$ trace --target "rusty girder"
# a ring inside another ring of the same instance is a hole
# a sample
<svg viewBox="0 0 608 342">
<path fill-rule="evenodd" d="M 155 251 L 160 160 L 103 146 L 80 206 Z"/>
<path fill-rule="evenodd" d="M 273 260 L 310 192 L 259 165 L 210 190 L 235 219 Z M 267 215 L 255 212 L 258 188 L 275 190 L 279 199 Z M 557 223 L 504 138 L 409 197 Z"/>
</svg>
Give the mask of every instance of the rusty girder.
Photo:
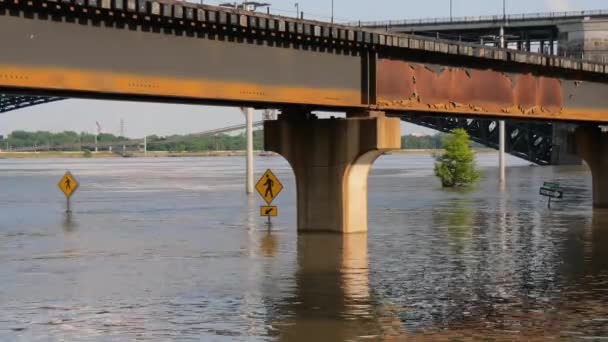
<svg viewBox="0 0 608 342">
<path fill-rule="evenodd" d="M 380 59 L 378 63 L 378 106 L 387 110 L 447 113 L 474 116 L 509 117 L 519 119 L 548 120 L 564 120 L 602 122 L 608 121 L 608 87 L 603 83 L 588 81 L 569 80 L 529 73 L 511 73 L 485 69 L 416 63 L 392 59 Z"/>
</svg>

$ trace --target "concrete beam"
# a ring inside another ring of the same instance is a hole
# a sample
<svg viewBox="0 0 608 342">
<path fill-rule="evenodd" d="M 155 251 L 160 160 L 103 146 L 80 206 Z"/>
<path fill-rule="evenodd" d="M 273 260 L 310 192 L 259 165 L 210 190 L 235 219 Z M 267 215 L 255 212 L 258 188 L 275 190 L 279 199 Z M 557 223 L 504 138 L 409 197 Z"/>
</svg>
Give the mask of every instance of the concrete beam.
<svg viewBox="0 0 608 342">
<path fill-rule="evenodd" d="M 594 126 L 580 126 L 575 132 L 577 148 L 580 155 L 587 164 L 591 171 L 593 183 L 593 204 L 595 208 L 608 208 L 608 177 L 605 176 L 608 174 L 608 132 L 602 131 L 600 127 Z"/>
<path fill-rule="evenodd" d="M 267 121 L 264 126 L 265 142 L 265 149 L 281 154 L 292 166 L 296 179 L 297 186 L 298 230 L 304 232 L 360 233 L 367 231 L 367 178 L 373 162 L 386 151 L 401 148 L 400 123 L 399 118 L 386 118 L 383 113 L 373 112 L 364 115 L 354 114 L 345 119 L 332 119 L 320 120 L 308 114 L 308 119 L 297 113 L 283 113 L 277 121 Z"/>
<path fill-rule="evenodd" d="M 559 55 L 577 58 L 581 58 L 597 62 L 608 62 L 608 19 L 595 19 L 597 20 L 583 21 L 559 25 L 558 28 L 560 33 L 559 46 Z"/>
</svg>

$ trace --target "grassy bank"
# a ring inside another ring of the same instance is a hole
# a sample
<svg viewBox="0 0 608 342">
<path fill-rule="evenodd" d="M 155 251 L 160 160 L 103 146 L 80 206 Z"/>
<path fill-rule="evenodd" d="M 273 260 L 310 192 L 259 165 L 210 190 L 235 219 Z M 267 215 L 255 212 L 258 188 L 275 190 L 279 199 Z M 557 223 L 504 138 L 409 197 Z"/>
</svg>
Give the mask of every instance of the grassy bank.
<svg viewBox="0 0 608 342">
<path fill-rule="evenodd" d="M 140 158 L 177 157 L 209 157 L 244 156 L 246 151 L 219 151 L 197 152 L 178 152 L 156 151 L 150 151 L 145 154 L 144 152 L 127 152 L 124 156 L 120 154 L 111 152 L 93 152 L 87 155 L 82 152 L 41 151 L 43 152 L 0 152 L 0 159 L 31 159 L 54 158 L 116 158 L 131 157 Z"/>
</svg>

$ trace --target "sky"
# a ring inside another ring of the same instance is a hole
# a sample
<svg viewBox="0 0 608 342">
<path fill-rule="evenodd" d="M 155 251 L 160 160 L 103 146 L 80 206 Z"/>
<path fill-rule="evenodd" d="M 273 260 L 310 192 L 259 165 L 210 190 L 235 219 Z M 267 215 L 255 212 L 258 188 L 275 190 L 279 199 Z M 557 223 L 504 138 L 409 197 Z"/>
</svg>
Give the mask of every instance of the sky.
<svg viewBox="0 0 608 342">
<path fill-rule="evenodd" d="M 164 135 L 194 133 L 216 128 L 244 123 L 244 118 L 238 108 L 145 103 L 89 100 L 66 100 L 33 107 L 0 115 L 0 135 L 5 135 L 15 130 L 47 130 L 57 132 L 67 130 L 96 132 L 96 121 L 100 123 L 103 132 L 118 134 L 120 130 L 120 120 L 124 119 L 125 135 L 133 138 L 151 134 Z M 334 0 L 334 10 L 336 21 L 342 22 L 364 20 L 388 20 L 445 17 L 449 16 L 450 0 Z M 507 13 L 512 14 L 557 11 L 608 9 L 608 2 L 604 0 L 506 0 Z M 502 0 L 453 0 L 454 16 L 474 16 L 500 14 L 502 10 Z M 317 19 L 327 19 L 331 13 L 331 0 L 297 0 L 299 9 L 305 13 L 305 17 L 313 17 Z M 272 5 L 272 12 L 279 14 L 295 13 L 295 0 L 268 0 Z M 402 129 L 403 133 L 430 133 L 431 131 L 404 123 Z M 219 4 L 217 0 L 202 0 L 207 4 Z"/>
</svg>

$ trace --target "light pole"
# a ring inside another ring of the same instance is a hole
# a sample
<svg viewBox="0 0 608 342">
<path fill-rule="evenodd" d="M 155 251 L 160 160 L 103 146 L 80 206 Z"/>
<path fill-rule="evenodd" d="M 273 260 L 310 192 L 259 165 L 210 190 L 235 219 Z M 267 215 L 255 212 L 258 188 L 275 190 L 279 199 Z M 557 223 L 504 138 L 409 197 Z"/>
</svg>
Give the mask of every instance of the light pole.
<svg viewBox="0 0 608 342">
<path fill-rule="evenodd" d="M 506 126 L 504 120 L 499 120 L 499 180 L 501 184 L 504 184 L 506 180 L 505 163 L 505 150 Z M 505 27 L 507 23 L 506 8 L 506 0 L 503 0 L 503 23 L 500 28 L 500 48 L 506 48 L 505 33 Z"/>
<path fill-rule="evenodd" d="M 297 1 L 294 5 L 296 9 L 296 18 L 300 17 L 299 16 L 300 11 L 299 10 L 299 4 Z"/>
<path fill-rule="evenodd" d="M 331 3 L 331 22 L 333 25 L 334 21 L 334 0 L 332 0 Z"/>
<path fill-rule="evenodd" d="M 453 21 L 453 0 L 450 0 L 450 22 Z"/>
</svg>

